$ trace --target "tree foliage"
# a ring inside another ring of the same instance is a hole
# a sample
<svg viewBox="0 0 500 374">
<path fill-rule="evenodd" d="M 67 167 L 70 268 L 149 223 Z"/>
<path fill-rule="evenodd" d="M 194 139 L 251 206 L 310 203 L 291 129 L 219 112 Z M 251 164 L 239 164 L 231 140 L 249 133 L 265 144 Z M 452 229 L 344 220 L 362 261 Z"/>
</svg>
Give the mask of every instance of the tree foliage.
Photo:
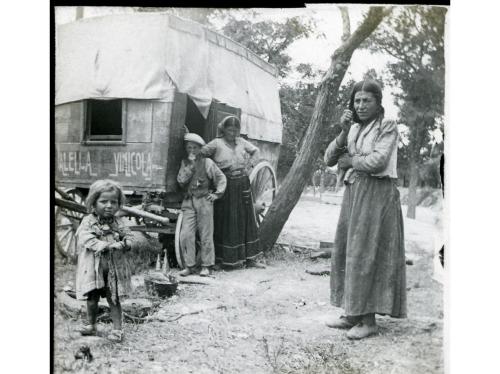
<svg viewBox="0 0 500 374">
<path fill-rule="evenodd" d="M 436 119 L 443 115 L 444 97 L 444 25 L 446 8 L 411 7 L 406 9 L 396 18 L 391 19 L 389 23 L 392 31 L 377 33 L 374 37 L 373 49 L 379 48 L 400 60 L 388 65 L 392 85 L 397 86 L 401 89 L 401 93 L 396 94 L 396 103 L 401 110 L 400 118 L 410 126 L 422 123 L 433 126 L 435 125 L 435 121 L 424 122 L 420 121 L 424 116 Z M 428 140 L 428 133 L 421 135 L 423 140 Z M 423 144 L 417 141 L 416 147 Z"/>
<path fill-rule="evenodd" d="M 444 39 L 446 8 L 442 7 L 412 6 L 398 9 L 365 43 L 365 47 L 375 51 L 383 52 L 393 57 L 395 61 L 387 65 L 390 85 L 399 89 L 399 93 L 395 93 L 395 103 L 399 108 L 399 121 L 408 126 L 408 145 L 399 149 L 399 158 L 400 170 L 404 179 L 409 175 L 410 192 L 408 216 L 414 218 L 415 212 L 414 200 L 410 196 L 416 196 L 416 187 L 422 180 L 426 180 L 428 176 L 438 175 L 439 154 L 431 155 L 430 149 L 431 133 L 438 128 L 442 120 L 444 113 L 445 65 Z M 422 175 L 422 171 L 427 171 L 427 175 Z M 407 167 L 401 169 L 402 164 Z"/>
<path fill-rule="evenodd" d="M 233 40 L 238 42 L 248 48 L 259 56 L 277 67 L 280 76 L 284 78 L 291 70 L 291 58 L 286 52 L 287 48 L 295 41 L 301 38 L 310 36 L 315 31 L 315 25 L 313 21 L 309 20 L 305 20 L 298 17 L 287 18 L 284 22 L 266 21 L 253 22 L 248 19 L 238 19 L 230 16 L 226 23 L 221 30 L 224 34 Z"/>
<path fill-rule="evenodd" d="M 368 46 L 373 51 L 382 51 L 394 57 L 397 61 L 388 64 L 389 80 L 390 84 L 399 88 L 400 92 L 395 94 L 396 99 L 395 104 L 400 108 L 400 121 L 410 127 L 410 144 L 413 153 L 418 153 L 423 145 L 429 141 L 429 131 L 436 129 L 436 120 L 444 115 L 444 74 L 445 70 L 444 59 L 444 33 L 446 8 L 436 7 L 413 6 L 402 8 L 391 17 L 387 19 L 383 27 L 379 28 L 369 39 Z"/>
</svg>

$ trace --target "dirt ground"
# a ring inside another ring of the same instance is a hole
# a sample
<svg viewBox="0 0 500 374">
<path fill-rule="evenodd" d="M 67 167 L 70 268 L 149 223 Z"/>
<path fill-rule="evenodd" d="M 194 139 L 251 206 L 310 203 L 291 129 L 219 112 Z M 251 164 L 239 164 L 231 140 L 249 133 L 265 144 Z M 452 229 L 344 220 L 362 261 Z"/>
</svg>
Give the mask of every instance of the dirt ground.
<svg viewBox="0 0 500 374">
<path fill-rule="evenodd" d="M 99 338 L 82 338 L 74 331 L 82 322 L 65 318 L 56 307 L 54 318 L 54 372 L 115 373 L 367 373 L 392 374 L 407 373 L 416 374 L 443 373 L 443 286 L 433 279 L 433 257 L 441 222 L 435 219 L 441 211 L 431 208 L 418 208 L 416 220 L 405 220 L 405 233 L 407 257 L 413 260 L 413 265 L 407 266 L 408 318 L 399 320 L 383 317 L 378 318 L 380 333 L 363 341 L 349 341 L 345 336 L 345 331 L 329 329 L 324 325 L 327 318 L 341 315 L 341 310 L 329 305 L 329 276 L 316 276 L 308 274 L 304 270 L 329 268 L 329 259 L 310 260 L 308 252 L 298 253 L 281 248 L 267 258 L 268 268 L 216 272 L 209 285 L 181 284 L 175 296 L 162 302 L 156 315 L 165 318 L 183 313 L 183 317 L 171 322 L 124 323 L 125 338 L 122 343 L 112 344 L 103 337 L 112 326 L 103 323 L 99 325 Z M 322 202 L 306 193 L 293 211 L 278 242 L 318 248 L 320 241 L 333 241 L 340 206 L 329 203 L 334 197 L 322 196 Z M 74 276 L 74 266 L 55 263 L 56 293 Z M 89 344 L 94 360 L 89 363 L 73 359 L 74 354 L 81 344 Z M 141 277 L 135 277 L 136 292 L 142 292 Z M 196 314 L 188 313 L 202 310 Z"/>
</svg>

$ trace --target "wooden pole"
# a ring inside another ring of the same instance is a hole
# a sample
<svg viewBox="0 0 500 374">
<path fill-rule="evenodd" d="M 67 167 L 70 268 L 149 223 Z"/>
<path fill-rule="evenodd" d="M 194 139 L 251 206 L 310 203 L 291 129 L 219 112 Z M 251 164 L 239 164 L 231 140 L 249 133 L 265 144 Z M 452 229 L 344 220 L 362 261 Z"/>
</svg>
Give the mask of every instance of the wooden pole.
<svg viewBox="0 0 500 374">
<path fill-rule="evenodd" d="M 156 215 L 152 213 L 148 212 L 136 208 L 125 206 L 121 206 L 121 210 L 133 216 L 137 216 L 150 219 L 160 223 L 164 225 L 169 225 L 170 221 L 168 218 Z"/>
<path fill-rule="evenodd" d="M 81 213 L 86 214 L 88 213 L 86 207 L 82 205 L 75 202 L 70 201 L 56 197 L 55 200 L 55 205 L 74 211 Z"/>
<path fill-rule="evenodd" d="M 171 222 L 168 218 L 156 215 L 152 213 L 148 212 L 132 207 L 122 206 L 120 210 L 130 215 L 149 219 L 153 220 L 162 224 L 163 225 L 167 225 Z M 70 201 L 55 197 L 55 205 L 74 211 L 85 214 L 89 213 L 88 212 L 85 206 L 72 201 Z"/>
</svg>

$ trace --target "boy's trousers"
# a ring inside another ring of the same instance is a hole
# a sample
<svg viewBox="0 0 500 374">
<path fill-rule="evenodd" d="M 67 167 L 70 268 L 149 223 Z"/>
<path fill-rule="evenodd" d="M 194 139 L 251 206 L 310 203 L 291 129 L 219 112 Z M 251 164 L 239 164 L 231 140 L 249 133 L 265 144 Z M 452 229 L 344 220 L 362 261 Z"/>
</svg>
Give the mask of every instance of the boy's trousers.
<svg viewBox="0 0 500 374">
<path fill-rule="evenodd" d="M 206 196 L 200 197 L 196 197 L 192 196 L 184 199 L 182 205 L 183 218 L 180 233 L 180 239 L 181 249 L 183 252 L 185 265 L 188 267 L 193 267 L 197 265 L 196 258 L 196 232 L 198 232 L 201 245 L 201 265 L 205 267 L 213 266 L 215 262 L 215 253 L 213 239 L 213 202 L 207 201 Z"/>
</svg>

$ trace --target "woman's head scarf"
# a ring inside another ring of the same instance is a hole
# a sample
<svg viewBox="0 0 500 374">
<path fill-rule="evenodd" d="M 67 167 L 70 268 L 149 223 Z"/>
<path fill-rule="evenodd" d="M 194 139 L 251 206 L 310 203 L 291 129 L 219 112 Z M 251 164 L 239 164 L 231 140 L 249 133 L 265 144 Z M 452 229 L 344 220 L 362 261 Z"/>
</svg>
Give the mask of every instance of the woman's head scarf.
<svg viewBox="0 0 500 374">
<path fill-rule="evenodd" d="M 217 126 L 218 131 L 220 135 L 220 136 L 224 136 L 224 131 L 226 127 L 230 126 L 234 126 L 239 130 L 241 129 L 240 120 L 235 116 L 230 115 L 232 116 L 226 116 Z"/>
<path fill-rule="evenodd" d="M 357 123 L 362 123 L 358 116 L 355 110 L 354 106 L 354 102 L 355 94 L 360 91 L 369 92 L 373 94 L 380 109 L 379 116 L 383 116 L 385 112 L 384 108 L 381 104 L 382 100 L 382 90 L 378 82 L 374 80 L 370 79 L 366 79 L 355 84 L 352 91 L 349 104 L 349 110 L 351 110 L 353 114 L 353 121 Z"/>
</svg>

